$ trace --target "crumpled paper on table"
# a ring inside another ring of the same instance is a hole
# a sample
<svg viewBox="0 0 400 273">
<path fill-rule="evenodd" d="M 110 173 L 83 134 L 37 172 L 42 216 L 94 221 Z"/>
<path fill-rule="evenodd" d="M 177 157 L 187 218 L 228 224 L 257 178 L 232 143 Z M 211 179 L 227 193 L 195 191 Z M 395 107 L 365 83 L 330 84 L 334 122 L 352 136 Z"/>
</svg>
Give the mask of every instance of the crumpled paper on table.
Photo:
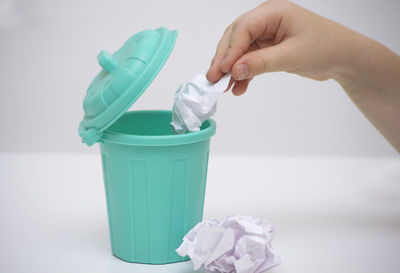
<svg viewBox="0 0 400 273">
<path fill-rule="evenodd" d="M 192 132 L 200 130 L 200 127 L 204 121 L 215 114 L 217 102 L 220 97 L 228 87 L 230 79 L 230 74 L 227 74 L 216 83 L 209 82 L 204 75 L 197 74 L 190 82 L 180 85 L 175 94 L 172 119 L 171 125 L 172 125 L 177 133 L 184 133 L 188 131 Z"/>
<path fill-rule="evenodd" d="M 271 224 L 264 220 L 248 216 L 235 215 L 228 216 L 221 222 L 216 219 L 206 220 L 198 224 L 183 238 L 183 242 L 176 252 L 181 256 L 189 256 L 193 263 L 193 270 L 201 269 L 206 272 L 220 272 L 257 273 L 264 272 L 280 264 L 281 260 L 280 258 L 271 247 L 271 242 L 275 229 Z"/>
</svg>

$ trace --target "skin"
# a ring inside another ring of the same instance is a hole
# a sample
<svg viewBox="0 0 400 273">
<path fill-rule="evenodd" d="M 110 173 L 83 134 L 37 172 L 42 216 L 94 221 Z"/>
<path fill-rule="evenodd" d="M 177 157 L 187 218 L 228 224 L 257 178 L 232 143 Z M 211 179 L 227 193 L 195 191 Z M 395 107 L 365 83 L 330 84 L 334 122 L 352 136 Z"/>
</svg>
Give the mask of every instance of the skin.
<svg viewBox="0 0 400 273">
<path fill-rule="evenodd" d="M 253 9 L 237 18 L 231 25 L 227 27 L 219 43 L 207 75 L 208 81 L 217 82 L 225 73 L 232 73 L 232 93 L 236 95 L 243 95 L 254 76 L 269 72 L 284 71 L 320 81 L 334 79 L 341 85 L 348 95 L 361 111 L 400 153 L 400 57 L 379 43 L 330 20 L 309 11 L 286 0 L 270 0 Z"/>
</svg>

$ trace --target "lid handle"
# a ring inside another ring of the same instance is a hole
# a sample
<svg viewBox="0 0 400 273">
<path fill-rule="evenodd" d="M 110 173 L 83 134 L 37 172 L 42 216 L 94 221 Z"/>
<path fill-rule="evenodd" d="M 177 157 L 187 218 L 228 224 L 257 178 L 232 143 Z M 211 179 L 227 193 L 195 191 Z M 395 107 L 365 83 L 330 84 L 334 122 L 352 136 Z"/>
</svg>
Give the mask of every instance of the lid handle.
<svg viewBox="0 0 400 273">
<path fill-rule="evenodd" d="M 110 73 L 117 67 L 117 63 L 115 59 L 110 53 L 105 50 L 103 50 L 98 54 L 97 59 L 101 67 L 109 73 Z"/>
</svg>

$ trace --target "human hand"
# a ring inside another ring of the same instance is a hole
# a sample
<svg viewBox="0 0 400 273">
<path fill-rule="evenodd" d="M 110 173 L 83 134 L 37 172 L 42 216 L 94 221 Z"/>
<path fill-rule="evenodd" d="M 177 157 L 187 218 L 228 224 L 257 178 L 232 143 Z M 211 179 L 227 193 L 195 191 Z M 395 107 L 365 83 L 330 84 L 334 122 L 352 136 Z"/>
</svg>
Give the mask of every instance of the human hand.
<svg viewBox="0 0 400 273">
<path fill-rule="evenodd" d="M 245 92 L 251 79 L 255 76 L 267 72 L 285 71 L 317 80 L 324 80 L 336 77 L 355 56 L 353 46 L 359 39 L 361 35 L 334 22 L 309 11 L 285 0 L 270 0 L 237 18 L 231 25 L 227 27 L 219 43 L 211 65 L 207 73 L 208 80 L 215 83 L 226 73 L 232 73 L 232 78 L 236 81 L 231 91 L 236 95 L 240 95 Z"/>
</svg>

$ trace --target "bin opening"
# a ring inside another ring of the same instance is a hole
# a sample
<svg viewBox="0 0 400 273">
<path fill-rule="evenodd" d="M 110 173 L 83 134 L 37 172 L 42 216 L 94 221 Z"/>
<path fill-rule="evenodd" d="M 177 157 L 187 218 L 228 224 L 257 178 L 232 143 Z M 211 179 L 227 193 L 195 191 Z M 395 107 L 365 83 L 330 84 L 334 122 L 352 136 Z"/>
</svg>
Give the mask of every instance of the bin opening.
<svg viewBox="0 0 400 273">
<path fill-rule="evenodd" d="M 171 111 L 148 111 L 135 111 L 127 112 L 121 117 L 111 126 L 106 131 L 121 134 L 133 135 L 152 136 L 160 136 L 175 135 L 177 134 L 173 128 L 170 124 L 172 115 Z M 200 130 L 203 130 L 209 127 L 212 124 L 207 120 L 201 126 Z"/>
</svg>

